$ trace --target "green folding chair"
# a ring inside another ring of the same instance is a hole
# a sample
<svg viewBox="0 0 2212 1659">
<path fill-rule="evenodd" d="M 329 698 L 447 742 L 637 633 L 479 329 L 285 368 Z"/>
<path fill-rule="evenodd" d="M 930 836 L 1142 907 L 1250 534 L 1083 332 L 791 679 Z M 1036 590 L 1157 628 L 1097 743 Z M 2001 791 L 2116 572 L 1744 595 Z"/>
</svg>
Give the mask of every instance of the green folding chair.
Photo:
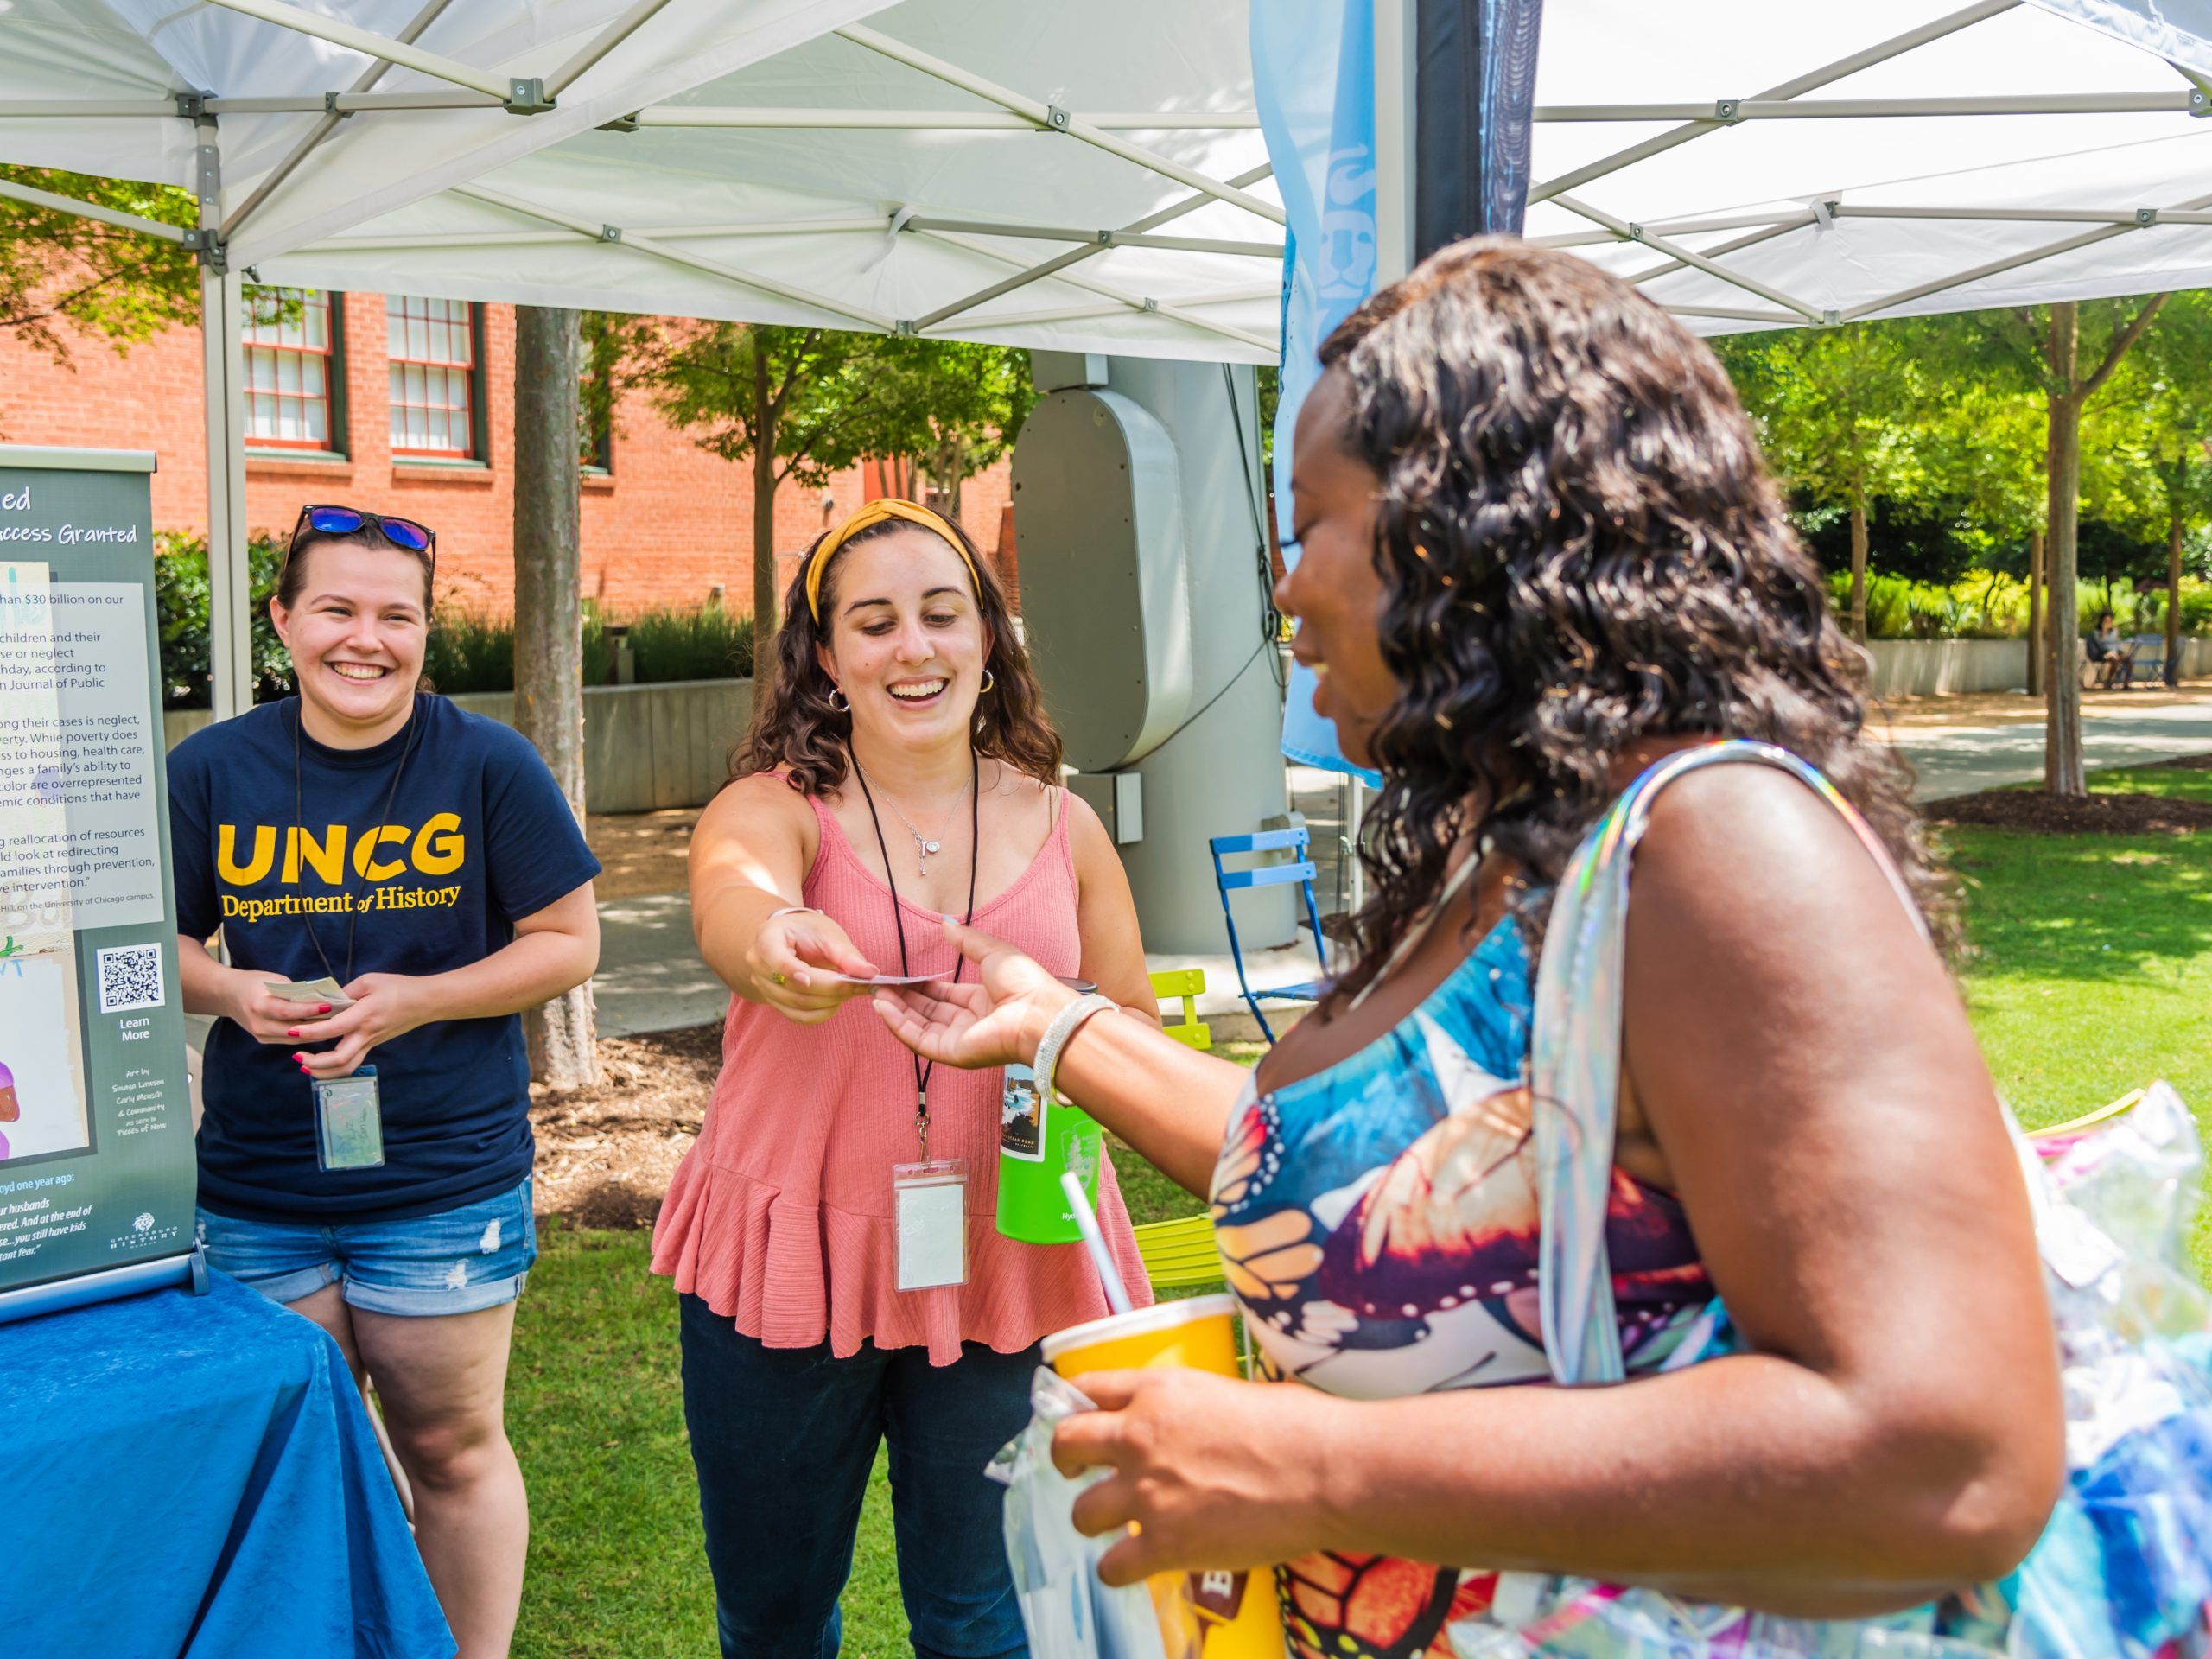
<svg viewBox="0 0 2212 1659">
<path fill-rule="evenodd" d="M 1187 1287 L 1223 1283 L 1225 1274 L 1215 1242 L 1211 1217 L 1202 1214 L 1136 1226 L 1132 1230 L 1150 1282 L 1156 1288 Z"/>
<path fill-rule="evenodd" d="M 1210 1051 L 1213 1044 L 1210 1028 L 1198 1018 L 1195 1002 L 1206 988 L 1205 972 L 1201 969 L 1157 971 L 1149 975 L 1154 997 L 1163 1004 L 1179 998 L 1181 1001 L 1181 1020 L 1175 1023 L 1163 1023 L 1164 1033 L 1197 1050 Z"/>
</svg>

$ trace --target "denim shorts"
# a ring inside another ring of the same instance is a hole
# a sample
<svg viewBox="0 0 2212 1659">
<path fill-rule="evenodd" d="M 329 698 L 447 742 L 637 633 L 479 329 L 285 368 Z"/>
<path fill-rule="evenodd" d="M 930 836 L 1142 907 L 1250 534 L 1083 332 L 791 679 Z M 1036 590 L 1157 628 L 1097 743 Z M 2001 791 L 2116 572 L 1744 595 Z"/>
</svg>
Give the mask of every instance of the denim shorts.
<svg viewBox="0 0 2212 1659">
<path fill-rule="evenodd" d="M 332 1283 L 340 1284 L 347 1306 L 389 1315 L 432 1317 L 477 1312 L 512 1301 L 520 1295 L 537 1255 L 530 1178 L 490 1198 L 446 1211 L 401 1220 L 324 1225 L 230 1217 L 199 1208 L 196 1229 L 211 1265 L 280 1303 L 293 1303 Z"/>
</svg>

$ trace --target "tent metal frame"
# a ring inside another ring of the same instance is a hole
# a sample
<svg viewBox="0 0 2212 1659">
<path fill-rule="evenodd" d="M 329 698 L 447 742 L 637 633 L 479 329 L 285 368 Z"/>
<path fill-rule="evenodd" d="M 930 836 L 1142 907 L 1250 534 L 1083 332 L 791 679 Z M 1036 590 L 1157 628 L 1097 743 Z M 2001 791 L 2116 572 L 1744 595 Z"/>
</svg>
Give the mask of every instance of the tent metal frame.
<svg viewBox="0 0 2212 1659">
<path fill-rule="evenodd" d="M 1259 350 L 1278 343 L 1205 312 L 1275 291 L 1221 287 L 1198 297 L 1160 298 L 1074 269 L 1117 247 L 1275 260 L 1279 240 L 1154 234 L 1163 225 L 1218 202 L 1280 226 L 1283 210 L 1248 189 L 1271 175 L 1266 164 L 1223 181 L 1118 135 L 1255 129 L 1253 110 L 1079 113 L 1038 99 L 859 23 L 833 31 L 839 39 L 977 99 L 978 110 L 725 107 L 662 102 L 607 124 L 612 130 L 969 131 L 1061 135 L 1185 187 L 1193 194 L 1124 226 L 1098 229 L 895 212 L 630 228 L 594 222 L 476 181 L 451 191 L 513 217 L 512 228 L 326 238 L 309 251 L 550 245 L 579 238 L 609 244 L 880 332 L 927 336 L 962 316 L 976 330 L 1136 312 Z M 2163 226 L 2212 226 L 2212 194 L 2171 203 L 2057 208 L 1878 204 L 1835 200 L 1637 224 L 1577 194 L 1586 186 L 1706 135 L 1753 121 L 2212 114 L 2212 85 L 2183 69 L 2181 90 L 1877 99 L 1804 96 L 2015 9 L 2023 0 L 1973 0 L 1972 3 L 1747 97 L 1710 101 L 1538 105 L 1534 118 L 1548 124 L 1676 124 L 1532 187 L 1530 203 L 1554 202 L 1594 228 L 1535 239 L 1554 248 L 1636 242 L 1663 257 L 1626 278 L 1638 284 L 1694 269 L 1764 303 L 1738 307 L 1687 302 L 1669 307 L 1681 315 L 1760 326 L 1831 325 L 1861 321 L 1984 278 Z M 502 76 L 420 45 L 452 0 L 428 0 L 403 29 L 389 37 L 281 0 L 209 0 L 230 11 L 364 54 L 370 61 L 348 86 L 316 95 L 188 91 L 162 98 L 0 101 L 0 121 L 149 117 L 193 122 L 197 226 L 181 228 L 0 180 L 0 195 L 183 245 L 202 264 L 216 713 L 240 712 L 250 696 L 245 561 L 242 279 L 227 257 L 237 232 L 345 121 L 410 111 L 480 109 L 526 117 L 543 114 L 667 7 L 668 0 L 635 0 L 543 78 Z M 1795 231 L 1849 219 L 2066 225 L 2080 230 L 1843 310 L 1824 310 L 1726 262 L 1728 256 Z M 845 233 L 918 237 L 1010 270 L 1009 274 L 913 318 L 893 318 L 702 253 L 685 244 L 710 239 Z M 226 213 L 218 124 L 225 115 L 312 115 L 286 156 Z M 1039 283 L 1075 290 L 1069 304 L 976 317 L 977 308 Z M 1402 0 L 1378 0 L 1378 51 L 1402 47 Z M 998 245 L 1011 239 L 1073 244 L 1048 259 L 1026 264 Z M 389 93 L 376 89 L 394 66 L 442 83 L 434 90 Z M 1704 249 L 1680 238 L 1742 232 Z"/>
<path fill-rule="evenodd" d="M 830 109 L 796 107 L 662 105 L 641 110 L 632 118 L 640 127 L 679 129 L 856 130 L 1007 131 L 1031 133 L 1039 130 L 1040 123 L 1015 111 Z M 1255 110 L 1189 114 L 1136 111 L 1095 113 L 1082 118 L 1087 126 L 1102 130 L 1203 131 L 1257 129 L 1260 121 Z"/>
</svg>

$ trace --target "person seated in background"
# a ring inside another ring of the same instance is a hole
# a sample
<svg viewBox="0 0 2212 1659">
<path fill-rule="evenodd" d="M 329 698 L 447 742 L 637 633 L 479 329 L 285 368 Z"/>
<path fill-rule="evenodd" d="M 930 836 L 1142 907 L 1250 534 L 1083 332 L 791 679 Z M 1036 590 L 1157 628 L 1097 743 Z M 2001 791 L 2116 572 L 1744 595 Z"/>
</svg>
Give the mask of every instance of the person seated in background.
<svg viewBox="0 0 2212 1659">
<path fill-rule="evenodd" d="M 2094 684 L 2107 689 L 2131 687 L 2134 645 L 2119 636 L 2113 613 L 2108 610 L 2099 613 L 2093 630 L 2085 643 L 2089 662 L 2095 667 Z"/>
</svg>

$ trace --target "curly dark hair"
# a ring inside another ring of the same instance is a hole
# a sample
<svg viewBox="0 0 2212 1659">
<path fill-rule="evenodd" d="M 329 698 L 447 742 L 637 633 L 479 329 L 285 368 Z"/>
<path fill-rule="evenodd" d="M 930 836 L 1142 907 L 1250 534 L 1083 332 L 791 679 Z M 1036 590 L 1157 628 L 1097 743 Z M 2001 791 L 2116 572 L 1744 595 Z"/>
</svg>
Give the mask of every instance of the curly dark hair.
<svg viewBox="0 0 2212 1659">
<path fill-rule="evenodd" d="M 1866 732 L 1866 659 L 1837 627 L 1817 569 L 1799 542 L 1729 379 L 1711 351 L 1635 288 L 1567 253 L 1487 237 L 1449 245 L 1357 309 L 1324 342 L 1320 360 L 1350 384 L 1344 448 L 1380 479 L 1374 560 L 1387 594 L 1378 619 L 1382 657 L 1402 688 L 1370 740 L 1384 781 L 1361 846 L 1371 895 L 1352 920 L 1356 963 L 1336 988 L 1339 998 L 1366 985 L 1434 899 L 1452 849 L 1468 836 L 1523 870 L 1517 913 L 1539 942 L 1550 893 L 1580 842 L 1616 798 L 1615 766 L 1638 740 L 1701 735 L 1763 740 L 1792 751 L 1824 772 L 1887 845 L 1939 938 L 1952 938 L 1952 890 L 1923 846 L 1904 763 Z"/>
<path fill-rule="evenodd" d="M 730 781 L 783 769 L 792 788 L 810 796 L 836 790 L 847 778 L 851 716 L 829 701 L 835 683 L 820 667 L 817 647 L 828 642 L 829 629 L 816 620 L 806 597 L 806 573 L 823 537 L 817 537 L 803 557 L 785 598 L 785 618 L 776 637 L 773 680 L 756 680 L 756 699 L 749 729 L 730 752 Z M 1041 693 L 997 575 L 958 523 L 948 520 L 974 576 L 976 600 L 991 644 L 984 664 L 995 685 L 977 703 L 972 736 L 977 753 L 1049 785 L 1059 783 L 1063 742 L 1043 712 Z M 850 549 L 899 530 L 926 529 L 903 519 L 887 519 L 855 532 L 831 556 L 822 580 L 820 599 L 823 616 L 835 615 L 836 583 Z"/>
</svg>

